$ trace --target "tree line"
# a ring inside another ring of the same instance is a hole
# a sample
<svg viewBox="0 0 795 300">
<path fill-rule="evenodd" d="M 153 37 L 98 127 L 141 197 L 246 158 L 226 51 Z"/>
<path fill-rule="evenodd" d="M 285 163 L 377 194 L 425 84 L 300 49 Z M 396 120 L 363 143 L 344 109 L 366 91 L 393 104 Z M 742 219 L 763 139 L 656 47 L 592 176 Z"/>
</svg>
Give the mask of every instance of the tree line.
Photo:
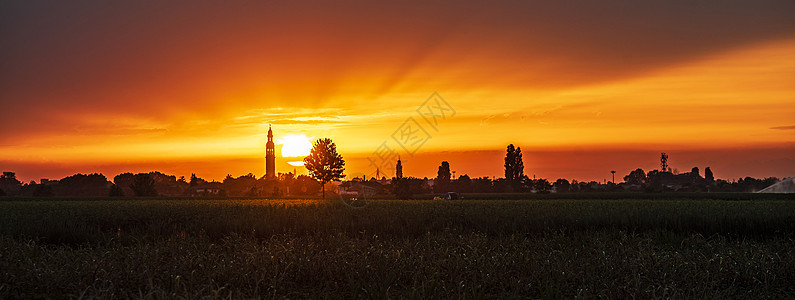
<svg viewBox="0 0 795 300">
<path fill-rule="evenodd" d="M 647 172 L 639 168 L 623 177 L 624 182 L 618 183 L 612 182 L 582 181 L 559 178 L 553 181 L 543 178 L 530 178 L 525 175 L 521 149 L 511 144 L 506 147 L 506 154 L 504 160 L 504 178 L 491 179 L 487 177 L 471 178 L 465 174 L 454 179 L 450 178 L 450 164 L 446 161 L 441 162 L 435 179 L 409 177 L 405 178 L 392 178 L 391 192 L 398 197 L 407 199 L 417 194 L 438 193 L 452 191 L 460 193 L 544 193 L 621 192 L 756 192 L 780 181 L 779 177 L 769 177 L 762 179 L 747 177 L 734 181 L 729 181 L 715 178 L 710 167 L 705 168 L 703 177 L 700 173 L 698 167 L 693 167 L 690 172 L 681 173 L 669 167 L 667 153 L 661 153 L 660 161 L 661 169 Z"/>
<path fill-rule="evenodd" d="M 73 197 L 90 197 L 109 196 L 113 197 L 136 196 L 151 196 L 192 197 L 215 196 L 254 197 L 263 197 L 293 195 L 298 196 L 313 196 L 319 193 L 321 189 L 320 183 L 308 176 L 304 175 L 295 176 L 291 173 L 281 173 L 275 178 L 256 177 L 252 174 L 235 177 L 229 175 L 222 181 L 208 181 L 193 174 L 188 180 L 183 176 L 168 175 L 157 171 L 133 174 L 128 172 L 117 175 L 110 181 L 101 173 L 71 175 L 59 180 L 45 180 L 38 183 L 34 181 L 23 183 L 18 180 L 14 172 L 4 172 L 0 181 L 0 195 L 9 196 L 46 197 L 50 196 Z"/>
<path fill-rule="evenodd" d="M 155 171 L 147 173 L 124 173 L 116 175 L 111 182 L 102 174 L 77 174 L 58 180 L 24 183 L 18 181 L 14 172 L 3 172 L 0 176 L 0 195 L 44 197 L 51 196 L 72 196 L 76 197 L 95 196 L 182 196 L 193 197 L 212 196 L 253 197 L 314 196 L 320 194 L 325 197 L 327 183 L 344 179 L 344 159 L 336 150 L 336 145 L 329 139 L 319 139 L 314 144 L 310 154 L 303 160 L 310 174 L 296 176 L 292 173 L 280 173 L 273 178 L 262 177 L 258 178 L 251 174 L 235 177 L 229 175 L 222 181 L 208 181 L 193 175 L 188 179 Z M 487 177 L 471 178 L 465 174 L 453 179 L 449 162 L 441 161 L 435 178 L 398 177 L 388 178 L 354 178 L 339 185 L 345 189 L 365 186 L 376 194 L 391 195 L 401 199 L 410 199 L 419 194 L 452 192 L 465 193 L 538 193 L 619 192 L 751 192 L 760 190 L 779 181 L 776 177 L 758 179 L 747 177 L 731 182 L 715 178 L 710 167 L 705 168 L 703 177 L 698 167 L 693 167 L 690 172 L 681 173 L 668 167 L 668 154 L 661 153 L 659 170 L 645 171 L 639 168 L 624 176 L 622 183 L 570 180 L 560 178 L 552 182 L 544 178 L 530 178 L 525 174 L 521 148 L 511 144 L 506 147 L 504 163 L 504 177 L 493 179 Z"/>
<path fill-rule="evenodd" d="M 120 197 L 127 196 L 149 197 L 160 196 L 188 196 L 192 197 L 203 196 L 265 197 L 298 196 L 313 196 L 321 192 L 325 198 L 325 184 L 343 178 L 345 160 L 336 152 L 336 146 L 331 139 L 317 139 L 310 153 L 304 160 L 306 167 L 310 174 L 296 176 L 292 173 L 280 173 L 272 178 L 264 176 L 257 179 L 252 173 L 237 177 L 228 176 L 221 182 L 204 180 L 194 174 L 188 179 L 158 172 L 140 173 L 134 174 L 129 172 L 116 175 L 111 183 L 103 174 L 77 174 L 58 180 L 42 180 L 39 184 L 34 181 L 24 184 L 17 179 L 15 172 L 4 172 L 0 177 L 0 195 L 43 197 L 54 196 L 69 196 L 73 197 L 100 196 Z"/>
</svg>

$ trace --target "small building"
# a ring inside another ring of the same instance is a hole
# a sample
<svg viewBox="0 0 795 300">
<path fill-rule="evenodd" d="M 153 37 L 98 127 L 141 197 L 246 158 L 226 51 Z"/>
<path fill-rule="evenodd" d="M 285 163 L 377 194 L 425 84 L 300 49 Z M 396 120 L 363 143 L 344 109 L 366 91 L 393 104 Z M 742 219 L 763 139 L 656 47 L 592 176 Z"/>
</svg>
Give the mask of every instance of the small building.
<svg viewBox="0 0 795 300">
<path fill-rule="evenodd" d="M 337 193 L 341 196 L 348 196 L 355 197 L 366 196 L 370 196 L 376 194 L 376 189 L 367 185 L 356 182 L 346 182 L 338 186 L 339 192 Z"/>
<path fill-rule="evenodd" d="M 187 192 L 188 196 L 196 197 L 199 196 L 222 196 L 225 194 L 223 189 L 221 188 L 221 184 L 216 182 L 211 182 L 213 183 L 202 184 L 194 186 L 188 187 Z"/>
</svg>

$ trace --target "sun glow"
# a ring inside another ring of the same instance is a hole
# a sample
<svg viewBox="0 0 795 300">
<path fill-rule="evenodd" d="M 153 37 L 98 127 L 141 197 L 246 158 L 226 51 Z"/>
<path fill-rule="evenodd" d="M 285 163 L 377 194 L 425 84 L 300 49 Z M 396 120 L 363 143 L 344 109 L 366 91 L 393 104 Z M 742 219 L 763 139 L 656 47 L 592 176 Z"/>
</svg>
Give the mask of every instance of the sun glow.
<svg viewBox="0 0 795 300">
<path fill-rule="evenodd" d="M 312 145 L 308 137 L 302 134 L 291 134 L 283 137 L 277 140 L 278 143 L 283 145 L 281 152 L 282 157 L 289 158 L 302 158 L 309 155 Z"/>
</svg>

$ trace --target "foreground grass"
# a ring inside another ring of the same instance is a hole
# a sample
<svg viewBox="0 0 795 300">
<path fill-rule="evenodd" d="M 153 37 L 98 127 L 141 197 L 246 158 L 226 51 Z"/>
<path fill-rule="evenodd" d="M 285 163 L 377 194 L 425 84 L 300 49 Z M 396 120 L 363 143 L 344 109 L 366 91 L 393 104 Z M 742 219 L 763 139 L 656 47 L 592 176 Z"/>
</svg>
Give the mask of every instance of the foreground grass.
<svg viewBox="0 0 795 300">
<path fill-rule="evenodd" d="M 106 201 L 0 202 L 0 298 L 60 297 L 233 298 L 326 296 L 364 298 L 403 297 L 584 297 L 783 298 L 795 298 L 795 201 L 684 201 L 584 200 L 431 202 L 427 201 L 379 201 L 357 210 L 337 203 L 276 203 L 260 201 L 150 201 Z"/>
<path fill-rule="evenodd" d="M 166 298 L 176 296 L 192 298 L 207 297 L 295 297 L 333 295 L 346 298 L 419 297 L 542 297 L 605 296 L 613 298 L 641 297 L 726 298 L 793 297 L 795 256 L 791 242 L 773 241 L 764 242 L 730 241 L 720 237 L 707 238 L 692 236 L 675 243 L 660 242 L 655 235 L 630 236 L 622 233 L 600 233 L 515 238 L 495 238 L 473 234 L 465 235 L 431 234 L 421 238 L 386 239 L 375 236 L 360 238 L 341 236 L 319 237 L 277 237 L 264 241 L 236 236 L 217 242 L 199 238 L 170 238 L 149 243 L 89 245 L 79 247 L 44 245 L 29 241 L 2 240 L 0 268 L 0 278 L 4 283 L 0 295 L 11 297 L 142 297 Z"/>
</svg>

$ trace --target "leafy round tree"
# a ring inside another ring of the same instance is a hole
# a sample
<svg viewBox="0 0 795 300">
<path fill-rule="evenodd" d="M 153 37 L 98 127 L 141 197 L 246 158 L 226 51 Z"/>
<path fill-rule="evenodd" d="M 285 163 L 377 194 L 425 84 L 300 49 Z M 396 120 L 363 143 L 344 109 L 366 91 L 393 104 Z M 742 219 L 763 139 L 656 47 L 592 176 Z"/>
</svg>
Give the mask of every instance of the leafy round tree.
<svg viewBox="0 0 795 300">
<path fill-rule="evenodd" d="M 135 175 L 134 174 L 133 182 L 130 186 L 133 191 L 135 196 L 142 196 L 146 197 L 151 196 L 157 196 L 158 194 L 155 188 L 155 181 L 151 174 L 145 173 L 140 173 Z"/>
<path fill-rule="evenodd" d="M 110 187 L 109 192 L 109 196 L 112 197 L 123 197 L 124 195 L 124 193 L 121 187 L 115 184 L 112 184 Z"/>
<path fill-rule="evenodd" d="M 337 153 L 336 146 L 331 139 L 325 138 L 323 139 L 318 139 L 314 144 L 310 152 L 310 155 L 304 158 L 305 166 L 309 172 L 310 176 L 316 180 L 321 182 L 323 199 L 325 199 L 325 184 L 331 181 L 338 181 L 346 176 L 343 174 L 345 162 L 341 155 Z"/>
<path fill-rule="evenodd" d="M 631 172 L 623 178 L 626 183 L 631 184 L 641 185 L 647 182 L 647 177 L 646 173 L 641 169 L 639 168 Z"/>
</svg>

